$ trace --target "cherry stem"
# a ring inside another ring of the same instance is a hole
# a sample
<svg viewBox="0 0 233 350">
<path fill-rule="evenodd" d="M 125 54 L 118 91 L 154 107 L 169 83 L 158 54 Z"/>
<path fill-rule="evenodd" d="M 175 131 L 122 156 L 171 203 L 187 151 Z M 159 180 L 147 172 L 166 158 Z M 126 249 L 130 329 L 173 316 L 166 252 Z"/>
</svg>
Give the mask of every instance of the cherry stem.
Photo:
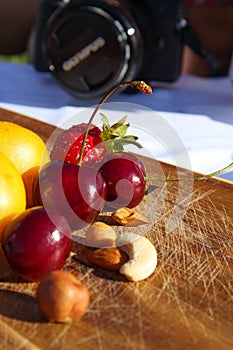
<svg viewBox="0 0 233 350">
<path fill-rule="evenodd" d="M 145 180 L 148 181 L 160 181 L 164 182 L 181 181 L 194 181 L 205 180 L 205 179 L 213 177 L 220 174 L 224 173 L 232 168 L 233 168 L 233 162 L 223 168 L 214 172 L 208 174 L 195 177 L 191 179 L 185 179 L 181 180 L 177 179 L 169 179 L 169 178 L 164 180 L 156 178 L 145 177 Z"/>
<path fill-rule="evenodd" d="M 152 88 L 143 81 L 127 81 L 119 84 L 112 88 L 102 99 L 95 108 L 89 120 L 86 131 L 84 134 L 84 136 L 81 147 L 79 156 L 78 165 L 81 166 L 83 156 L 85 147 L 86 140 L 91 126 L 91 124 L 95 116 L 98 111 L 110 96 L 117 90 L 127 85 L 133 88 L 136 88 L 141 92 L 145 94 L 152 94 Z"/>
</svg>

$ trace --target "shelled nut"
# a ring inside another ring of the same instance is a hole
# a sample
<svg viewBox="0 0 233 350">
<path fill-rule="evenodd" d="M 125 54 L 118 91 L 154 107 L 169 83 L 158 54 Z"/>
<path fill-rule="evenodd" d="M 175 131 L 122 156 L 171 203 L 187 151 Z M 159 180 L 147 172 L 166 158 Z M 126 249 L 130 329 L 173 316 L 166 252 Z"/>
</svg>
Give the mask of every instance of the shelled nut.
<svg viewBox="0 0 233 350">
<path fill-rule="evenodd" d="M 119 272 L 132 281 L 139 281 L 145 279 L 151 275 L 154 271 L 156 267 L 157 263 L 157 252 L 153 244 L 146 238 L 142 236 L 132 233 L 128 232 L 124 232 L 118 241 L 118 243 L 120 246 L 120 250 L 125 252 L 129 256 L 129 260 L 124 264 L 120 268 Z"/>
<path fill-rule="evenodd" d="M 92 264 L 105 269 L 110 270 L 119 270 L 123 264 L 125 264 L 128 259 L 128 257 L 126 253 L 116 248 L 98 248 L 100 249 L 96 249 L 89 252 L 86 257 L 88 261 Z"/>
<path fill-rule="evenodd" d="M 112 218 L 118 223 L 122 225 L 135 226 L 146 224 L 149 224 L 150 222 L 148 219 L 136 211 L 136 210 L 125 207 L 126 208 L 121 208 L 117 210 L 111 214 Z"/>
<path fill-rule="evenodd" d="M 94 222 L 93 224 L 89 226 L 86 232 L 86 243 L 90 246 L 98 248 L 108 247 L 112 247 L 115 245 L 115 241 L 117 237 L 116 233 L 112 227 L 102 222 Z"/>
<path fill-rule="evenodd" d="M 86 286 L 73 275 L 69 272 L 64 270 L 57 270 L 49 273 L 43 277 L 39 284 L 36 296 L 39 307 L 47 320 L 51 322 L 67 323 L 78 320 L 86 313 L 90 300 L 89 292 Z"/>
</svg>

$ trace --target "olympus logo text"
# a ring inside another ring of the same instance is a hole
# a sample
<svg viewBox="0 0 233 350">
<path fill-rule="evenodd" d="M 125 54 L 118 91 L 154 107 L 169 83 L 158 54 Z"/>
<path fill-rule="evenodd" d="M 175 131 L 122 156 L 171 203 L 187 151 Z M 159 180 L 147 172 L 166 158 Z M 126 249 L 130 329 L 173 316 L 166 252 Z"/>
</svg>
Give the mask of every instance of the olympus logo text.
<svg viewBox="0 0 233 350">
<path fill-rule="evenodd" d="M 62 67 L 64 71 L 69 71 L 75 67 L 87 58 L 93 53 L 96 52 L 105 45 L 106 42 L 105 41 L 102 37 L 97 37 L 97 38 L 78 52 L 73 56 L 67 60 L 63 62 Z"/>
</svg>

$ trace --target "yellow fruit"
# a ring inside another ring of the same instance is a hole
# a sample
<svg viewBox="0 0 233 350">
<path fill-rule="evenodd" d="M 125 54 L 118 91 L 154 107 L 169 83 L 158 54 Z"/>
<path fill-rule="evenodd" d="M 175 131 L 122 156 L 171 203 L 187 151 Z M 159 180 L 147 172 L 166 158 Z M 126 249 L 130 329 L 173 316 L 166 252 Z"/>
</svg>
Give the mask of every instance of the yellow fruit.
<svg viewBox="0 0 233 350">
<path fill-rule="evenodd" d="M 24 185 L 22 178 L 20 174 L 13 163 L 11 162 L 9 158 L 2 153 L 0 153 L 0 237 L 2 232 L 2 231 L 5 226 L 11 219 L 15 215 L 20 213 L 25 210 L 26 206 L 26 193 Z"/>
<path fill-rule="evenodd" d="M 39 135 L 32 131 L 26 128 L 12 122 L 0 121 L 0 152 L 4 153 L 14 164 L 21 175 L 25 186 L 26 191 L 27 203 L 27 207 L 33 206 L 32 193 L 32 188 L 34 179 L 38 172 L 40 166 L 48 161 L 49 161 L 49 156 L 44 142 Z"/>
</svg>

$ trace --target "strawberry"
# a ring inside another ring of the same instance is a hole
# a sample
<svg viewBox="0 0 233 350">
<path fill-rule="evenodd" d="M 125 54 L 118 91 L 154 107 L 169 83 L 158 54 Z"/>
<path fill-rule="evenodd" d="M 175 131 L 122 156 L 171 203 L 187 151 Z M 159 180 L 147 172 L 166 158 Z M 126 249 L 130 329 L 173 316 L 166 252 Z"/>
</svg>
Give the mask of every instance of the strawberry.
<svg viewBox="0 0 233 350">
<path fill-rule="evenodd" d="M 124 145 L 131 143 L 141 148 L 141 145 L 136 141 L 138 137 L 131 135 L 126 135 L 129 124 L 125 124 L 126 116 L 120 119 L 117 123 L 110 125 L 106 115 L 101 114 L 103 123 L 102 130 L 95 125 L 91 124 L 86 140 L 82 158 L 82 162 L 90 164 L 100 160 L 104 156 L 108 153 L 123 151 Z M 51 160 L 61 160 L 73 164 L 78 164 L 82 145 L 85 132 L 86 132 L 88 125 L 87 123 L 82 123 L 73 126 L 67 130 L 63 130 L 56 140 L 50 155 Z"/>
<path fill-rule="evenodd" d="M 51 160 L 62 160 L 68 163 L 74 164 L 78 164 L 79 156 L 84 136 L 87 129 L 87 123 L 80 123 L 82 124 L 75 125 L 70 128 L 66 130 L 63 130 L 56 140 L 50 155 Z M 96 147 L 97 145 L 102 143 L 101 131 L 96 125 L 91 125 L 85 144 L 84 152 L 82 161 L 86 163 L 90 163 L 99 158 L 104 151 L 104 147 Z"/>
</svg>

